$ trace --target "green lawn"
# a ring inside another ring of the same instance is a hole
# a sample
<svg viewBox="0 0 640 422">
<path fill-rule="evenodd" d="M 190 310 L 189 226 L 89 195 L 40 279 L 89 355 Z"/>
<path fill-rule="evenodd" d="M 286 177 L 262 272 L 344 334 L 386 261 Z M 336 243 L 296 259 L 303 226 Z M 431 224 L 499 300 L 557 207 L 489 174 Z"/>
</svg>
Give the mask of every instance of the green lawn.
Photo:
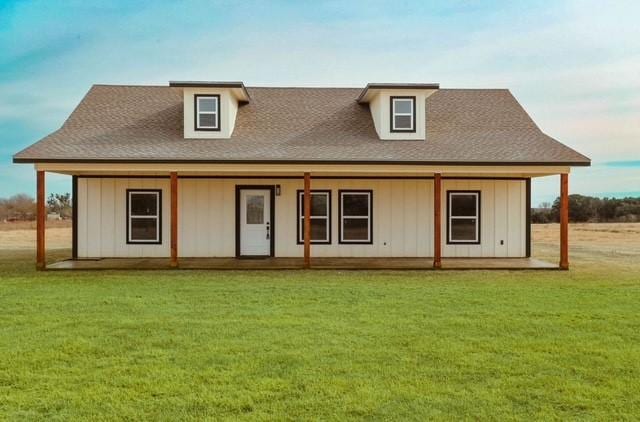
<svg viewBox="0 0 640 422">
<path fill-rule="evenodd" d="M 101 272 L 34 272 L 32 253 L 0 251 L 0 419 L 200 419 L 204 418 L 319 419 L 371 418 L 376 419 L 635 419 L 640 418 L 640 271 L 633 265 L 576 264 L 571 272 L 473 272 L 218 272 L 196 271 Z"/>
</svg>

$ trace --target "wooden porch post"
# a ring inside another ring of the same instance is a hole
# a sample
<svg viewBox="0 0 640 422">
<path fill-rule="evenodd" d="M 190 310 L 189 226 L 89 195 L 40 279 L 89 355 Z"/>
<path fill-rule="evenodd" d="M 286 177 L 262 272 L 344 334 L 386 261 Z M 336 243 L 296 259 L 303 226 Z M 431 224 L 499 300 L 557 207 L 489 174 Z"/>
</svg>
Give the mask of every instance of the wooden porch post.
<svg viewBox="0 0 640 422">
<path fill-rule="evenodd" d="M 434 259 L 433 266 L 436 270 L 441 268 L 441 174 L 437 172 L 434 176 Z"/>
<path fill-rule="evenodd" d="M 306 269 L 310 268 L 310 249 L 311 227 L 311 195 L 310 188 L 311 178 L 309 172 L 305 172 L 304 175 L 304 268 Z"/>
<path fill-rule="evenodd" d="M 170 267 L 178 267 L 178 181 L 177 172 L 170 172 L 170 184 L 171 198 L 170 202 L 171 212 L 171 222 L 170 226 L 171 236 L 171 241 L 170 245 L 171 253 Z"/>
<path fill-rule="evenodd" d="M 561 174 L 560 183 L 560 261 L 559 265 L 560 269 L 567 270 L 569 269 L 568 247 L 568 235 L 569 213 L 568 186 L 568 174 Z"/>
<path fill-rule="evenodd" d="M 46 266 L 45 259 L 45 223 L 46 219 L 45 200 L 45 171 L 37 171 L 37 184 L 36 207 L 36 233 L 37 237 L 36 252 L 36 268 L 39 270 L 44 270 Z"/>
</svg>

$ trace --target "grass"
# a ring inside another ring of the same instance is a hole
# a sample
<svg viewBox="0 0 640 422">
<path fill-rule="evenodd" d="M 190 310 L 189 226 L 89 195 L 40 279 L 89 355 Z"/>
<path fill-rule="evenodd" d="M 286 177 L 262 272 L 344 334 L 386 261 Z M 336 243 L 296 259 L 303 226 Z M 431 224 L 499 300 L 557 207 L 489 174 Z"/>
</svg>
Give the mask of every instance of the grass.
<svg viewBox="0 0 640 422">
<path fill-rule="evenodd" d="M 575 253 L 572 272 L 480 271 L 444 272 L 260 272 L 157 271 L 135 272 L 34 272 L 32 251 L 0 251 L 0 419 L 27 419 L 307 419 L 581 419 L 632 420 L 640 417 L 640 247 L 634 255 L 613 253 L 605 266 L 586 245 Z M 552 252 L 541 242 L 538 253 Z"/>
</svg>

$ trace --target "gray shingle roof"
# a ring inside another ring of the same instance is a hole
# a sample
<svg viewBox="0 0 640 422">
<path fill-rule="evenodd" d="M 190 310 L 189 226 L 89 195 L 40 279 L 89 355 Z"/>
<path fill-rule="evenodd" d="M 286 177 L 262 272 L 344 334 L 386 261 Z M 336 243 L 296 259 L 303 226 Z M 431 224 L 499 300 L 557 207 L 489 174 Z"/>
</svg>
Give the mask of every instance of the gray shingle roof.
<svg viewBox="0 0 640 422">
<path fill-rule="evenodd" d="M 486 164 L 539 164 L 588 165 L 589 159 L 543 133 L 535 124 L 508 90 L 478 89 L 440 89 L 426 100 L 426 140 L 399 141 L 379 140 L 367 104 L 359 104 L 356 100 L 362 89 L 356 88 L 247 88 L 252 101 L 239 107 L 234 134 L 230 139 L 183 139 L 182 88 L 151 86 L 115 86 L 95 85 L 88 93 L 61 128 L 14 156 L 15 162 L 62 161 L 151 161 L 248 162 L 252 161 L 315 162 L 435 163 Z"/>
</svg>

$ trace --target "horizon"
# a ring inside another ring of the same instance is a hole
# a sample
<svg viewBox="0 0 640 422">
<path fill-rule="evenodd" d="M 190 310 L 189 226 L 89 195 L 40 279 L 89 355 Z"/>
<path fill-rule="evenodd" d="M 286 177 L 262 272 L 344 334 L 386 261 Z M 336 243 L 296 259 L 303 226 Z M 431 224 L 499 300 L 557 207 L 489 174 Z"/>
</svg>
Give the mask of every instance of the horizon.
<svg viewBox="0 0 640 422">
<path fill-rule="evenodd" d="M 587 12 L 600 3 L 565 1 L 551 4 L 541 1 L 513 4 L 502 0 L 479 4 L 462 1 L 395 4 L 389 1 L 343 3 L 332 1 L 304 4 L 248 1 L 238 4 L 191 2 L 176 4 L 160 2 L 131 4 L 127 2 L 56 4 L 44 1 L 8 1 L 0 4 L 0 185 L 0 197 L 35 192 L 35 173 L 32 166 L 12 164 L 12 155 L 59 128 L 93 83 L 168 86 L 169 80 L 217 80 L 252 81 L 247 87 L 362 87 L 374 81 L 412 82 L 433 80 L 444 89 L 509 89 L 544 132 L 592 159 L 592 167 L 571 169 L 570 192 L 592 196 L 622 195 L 640 191 L 640 70 L 640 29 L 634 17 L 640 15 L 640 3 L 629 1 L 612 3 L 595 14 Z M 558 177 L 546 177 L 533 180 L 532 204 L 538 204 L 559 193 Z M 48 173 L 47 193 L 71 192 L 70 177 Z"/>
</svg>

